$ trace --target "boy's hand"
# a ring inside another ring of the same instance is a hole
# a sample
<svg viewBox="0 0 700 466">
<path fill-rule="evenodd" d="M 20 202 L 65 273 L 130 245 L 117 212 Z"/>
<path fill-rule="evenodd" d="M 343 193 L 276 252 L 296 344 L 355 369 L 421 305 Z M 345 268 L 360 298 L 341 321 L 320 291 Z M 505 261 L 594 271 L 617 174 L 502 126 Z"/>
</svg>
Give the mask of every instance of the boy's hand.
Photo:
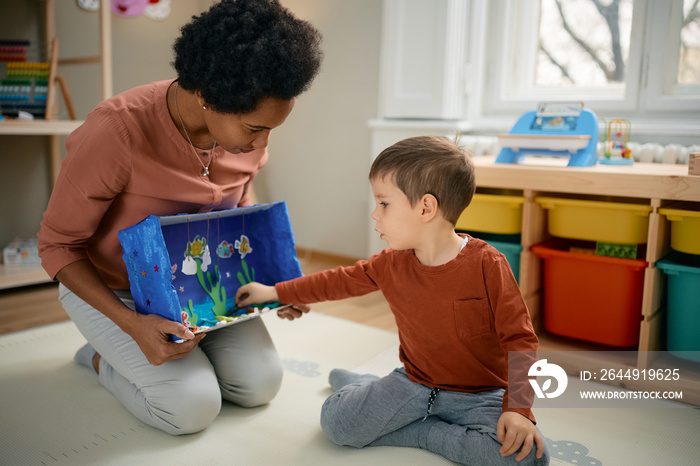
<svg viewBox="0 0 700 466">
<path fill-rule="evenodd" d="M 240 308 L 248 306 L 252 304 L 278 301 L 279 299 L 275 287 L 265 285 L 255 282 L 251 282 L 239 288 L 235 297 L 235 303 Z M 287 307 L 277 311 L 278 317 L 293 320 L 300 317 L 305 313 L 309 312 L 310 306 L 303 304 L 297 304 L 290 307 Z"/>
<path fill-rule="evenodd" d="M 522 451 L 515 457 L 516 461 L 520 461 L 526 457 L 530 452 L 534 444 L 537 444 L 536 455 L 537 458 L 541 458 L 544 451 L 544 443 L 540 434 L 533 423 L 526 417 L 515 412 L 507 411 L 502 413 L 497 424 L 497 436 L 502 445 L 499 451 L 502 457 L 513 455 L 522 445 Z"/>
<path fill-rule="evenodd" d="M 251 282 L 239 288 L 236 293 L 235 300 L 236 305 L 240 308 L 243 308 L 252 304 L 278 301 L 277 293 L 274 286 L 268 286 L 255 282 Z"/>
</svg>

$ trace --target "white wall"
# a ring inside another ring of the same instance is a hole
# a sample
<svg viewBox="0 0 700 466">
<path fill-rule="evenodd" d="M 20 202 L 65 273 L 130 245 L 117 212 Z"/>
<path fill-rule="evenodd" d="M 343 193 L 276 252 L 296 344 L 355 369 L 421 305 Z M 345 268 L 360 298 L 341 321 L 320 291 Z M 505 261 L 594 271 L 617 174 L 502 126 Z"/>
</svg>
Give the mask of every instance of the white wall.
<svg viewBox="0 0 700 466">
<path fill-rule="evenodd" d="M 273 131 L 270 142 L 270 161 L 254 183 L 260 201 L 287 201 L 297 244 L 302 247 L 353 257 L 365 257 L 367 249 L 367 230 L 369 223 L 367 174 L 370 166 L 370 133 L 366 122 L 377 116 L 379 77 L 379 52 L 382 2 L 377 0 L 282 0 L 283 4 L 299 16 L 312 22 L 324 35 L 323 48 L 325 57 L 322 70 L 310 89 L 298 99 L 294 110 L 284 125 Z"/>
</svg>

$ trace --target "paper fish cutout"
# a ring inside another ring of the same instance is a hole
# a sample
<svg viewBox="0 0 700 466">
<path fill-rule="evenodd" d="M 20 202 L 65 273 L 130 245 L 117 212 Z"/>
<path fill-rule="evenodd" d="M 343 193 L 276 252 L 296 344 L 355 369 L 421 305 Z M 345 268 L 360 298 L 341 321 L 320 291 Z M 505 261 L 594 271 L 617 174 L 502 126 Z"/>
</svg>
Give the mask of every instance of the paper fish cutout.
<svg viewBox="0 0 700 466">
<path fill-rule="evenodd" d="M 234 245 L 240 254 L 242 259 L 248 254 L 252 252 L 252 248 L 249 241 L 248 237 L 242 234 L 240 240 L 236 240 Z"/>
<path fill-rule="evenodd" d="M 217 255 L 221 258 L 227 258 L 231 257 L 232 254 L 234 249 L 233 245 L 232 245 L 225 240 L 218 245 L 217 250 Z"/>
</svg>

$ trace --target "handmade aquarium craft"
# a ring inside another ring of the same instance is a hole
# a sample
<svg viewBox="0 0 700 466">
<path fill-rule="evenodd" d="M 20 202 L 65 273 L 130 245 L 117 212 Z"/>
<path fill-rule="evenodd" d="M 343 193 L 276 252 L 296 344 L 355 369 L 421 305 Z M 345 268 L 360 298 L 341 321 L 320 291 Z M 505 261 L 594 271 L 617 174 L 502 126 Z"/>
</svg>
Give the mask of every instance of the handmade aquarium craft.
<svg viewBox="0 0 700 466">
<path fill-rule="evenodd" d="M 119 232 L 136 311 L 146 314 L 157 314 L 174 321 L 181 322 L 197 334 L 235 324 L 280 307 L 280 303 L 261 303 L 241 309 L 235 305 L 235 294 L 239 287 L 254 281 L 270 285 L 302 276 L 301 269 L 297 259 L 293 235 L 285 203 L 279 202 L 215 212 L 169 216 L 149 216 L 140 222 Z"/>
</svg>

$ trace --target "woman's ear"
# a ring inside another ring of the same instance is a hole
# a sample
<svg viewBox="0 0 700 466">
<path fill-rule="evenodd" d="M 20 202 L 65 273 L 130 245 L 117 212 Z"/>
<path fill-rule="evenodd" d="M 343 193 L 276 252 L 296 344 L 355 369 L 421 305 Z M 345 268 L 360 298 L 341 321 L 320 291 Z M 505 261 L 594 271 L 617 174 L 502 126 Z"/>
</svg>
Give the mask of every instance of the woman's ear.
<svg viewBox="0 0 700 466">
<path fill-rule="evenodd" d="M 205 108 L 206 106 L 206 104 L 199 90 L 196 90 L 194 93 L 195 98 L 199 106 Z"/>
<path fill-rule="evenodd" d="M 434 195 L 430 194 L 426 194 L 422 196 L 419 202 L 421 207 L 421 218 L 424 223 L 431 221 L 438 213 L 438 204 L 437 200 Z"/>
</svg>

